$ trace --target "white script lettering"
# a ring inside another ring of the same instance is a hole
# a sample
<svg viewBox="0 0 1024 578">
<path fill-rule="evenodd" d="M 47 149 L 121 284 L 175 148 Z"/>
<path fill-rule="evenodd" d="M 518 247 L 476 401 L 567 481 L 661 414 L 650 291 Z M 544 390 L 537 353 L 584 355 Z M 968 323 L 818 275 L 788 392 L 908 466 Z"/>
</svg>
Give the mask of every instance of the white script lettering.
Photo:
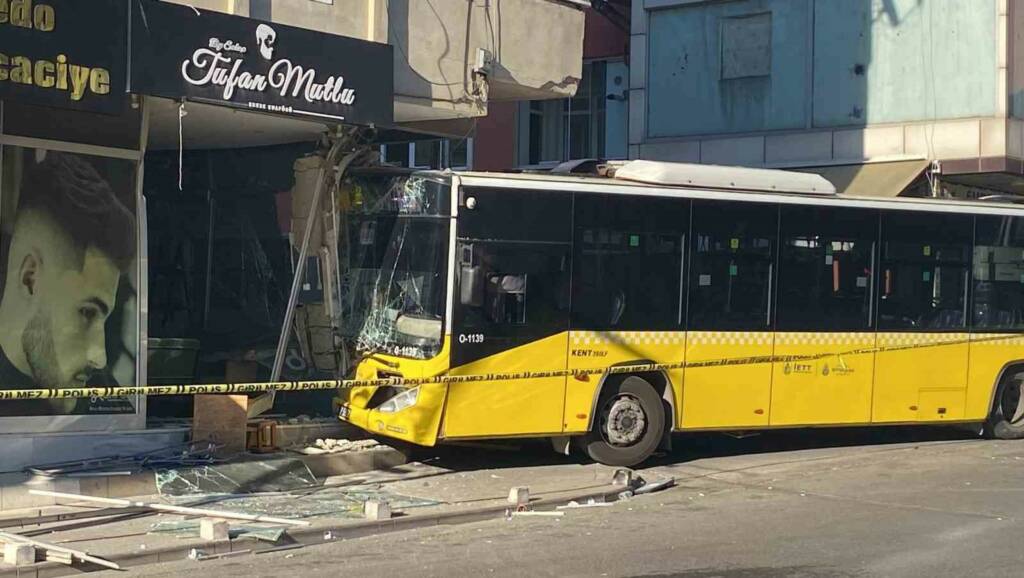
<svg viewBox="0 0 1024 578">
<path fill-rule="evenodd" d="M 316 69 L 296 65 L 287 59 L 279 60 L 271 66 L 268 75 L 256 74 L 241 70 L 243 60 L 225 56 L 215 49 L 201 48 L 194 52 L 192 58 L 183 62 L 181 68 L 182 77 L 190 84 L 197 86 L 213 85 L 223 88 L 223 98 L 230 101 L 238 90 L 264 92 L 269 87 L 277 90 L 283 98 L 301 98 L 310 103 L 353 105 L 356 99 L 355 89 L 345 87 L 344 76 L 331 76 L 318 83 Z"/>
</svg>

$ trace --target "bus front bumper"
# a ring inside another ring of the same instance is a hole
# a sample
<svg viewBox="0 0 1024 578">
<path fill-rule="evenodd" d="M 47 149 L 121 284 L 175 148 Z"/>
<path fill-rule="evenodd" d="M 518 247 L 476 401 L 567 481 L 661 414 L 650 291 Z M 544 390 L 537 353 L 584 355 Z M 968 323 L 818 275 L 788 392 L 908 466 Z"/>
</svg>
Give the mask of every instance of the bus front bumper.
<svg viewBox="0 0 1024 578">
<path fill-rule="evenodd" d="M 441 384 L 427 384 L 419 387 L 414 404 L 395 411 L 388 412 L 363 407 L 356 399 L 364 400 L 369 398 L 359 395 L 341 396 L 335 399 L 334 403 L 340 420 L 354 425 L 368 432 L 405 441 L 424 446 L 434 446 L 437 440 L 447 387 Z"/>
</svg>

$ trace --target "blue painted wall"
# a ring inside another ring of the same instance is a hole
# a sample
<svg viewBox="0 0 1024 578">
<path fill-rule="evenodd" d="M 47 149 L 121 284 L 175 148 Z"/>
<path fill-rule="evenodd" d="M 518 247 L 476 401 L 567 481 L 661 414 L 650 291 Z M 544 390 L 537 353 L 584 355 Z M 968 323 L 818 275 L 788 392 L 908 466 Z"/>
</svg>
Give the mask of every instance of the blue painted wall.
<svg viewBox="0 0 1024 578">
<path fill-rule="evenodd" d="M 652 137 L 804 127 L 808 109 L 805 96 L 808 81 L 806 69 L 809 45 L 809 0 L 747 0 L 691 5 L 650 12 L 649 25 L 648 112 L 648 134 Z M 721 18 L 766 12 L 772 12 L 771 59 L 771 76 L 721 80 Z"/>
<path fill-rule="evenodd" d="M 997 94 L 996 0 L 746 0 L 685 5 L 649 12 L 648 137 L 660 137 L 873 124 L 996 115 Z M 721 19 L 768 11 L 772 14 L 770 76 L 721 80 Z"/>
</svg>

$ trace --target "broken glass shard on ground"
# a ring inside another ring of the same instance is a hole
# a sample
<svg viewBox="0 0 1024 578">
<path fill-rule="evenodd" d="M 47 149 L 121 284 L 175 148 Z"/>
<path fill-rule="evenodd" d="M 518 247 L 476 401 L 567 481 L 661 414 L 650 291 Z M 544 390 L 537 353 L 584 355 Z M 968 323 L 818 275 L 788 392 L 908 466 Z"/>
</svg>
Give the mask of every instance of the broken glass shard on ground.
<svg viewBox="0 0 1024 578">
<path fill-rule="evenodd" d="M 339 488 L 326 488 L 316 492 L 301 494 L 245 495 L 210 496 L 210 501 L 204 503 L 204 508 L 256 515 L 262 515 L 293 519 L 322 518 L 338 517 L 345 518 L 362 518 L 364 503 L 371 499 L 386 500 L 394 512 L 402 512 L 409 509 L 438 505 L 439 501 L 402 495 L 378 489 L 364 487 L 343 489 Z M 180 498 L 168 497 L 169 502 L 185 501 Z"/>
<path fill-rule="evenodd" d="M 187 520 L 183 521 L 164 521 L 152 524 L 148 533 L 169 535 L 179 538 L 195 538 L 200 536 L 200 522 L 196 520 Z M 229 534 L 230 539 L 245 538 L 253 538 L 264 541 L 274 543 L 278 542 L 285 533 L 285 528 L 275 527 L 263 527 L 247 525 L 240 525 L 230 527 Z"/>
<path fill-rule="evenodd" d="M 190 496 L 216 494 L 247 494 L 273 492 L 284 492 L 312 487 L 320 483 L 301 460 L 290 458 L 222 464 L 180 469 L 165 469 L 156 471 L 156 483 L 159 493 L 164 496 Z"/>
</svg>

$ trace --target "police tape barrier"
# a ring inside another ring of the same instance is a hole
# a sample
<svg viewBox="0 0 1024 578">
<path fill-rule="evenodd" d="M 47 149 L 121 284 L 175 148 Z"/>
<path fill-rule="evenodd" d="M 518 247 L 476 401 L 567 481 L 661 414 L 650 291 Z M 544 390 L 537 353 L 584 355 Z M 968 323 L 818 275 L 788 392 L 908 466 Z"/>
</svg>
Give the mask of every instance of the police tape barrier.
<svg viewBox="0 0 1024 578">
<path fill-rule="evenodd" d="M 958 339 L 927 343 L 914 343 L 883 347 L 865 347 L 845 351 L 797 355 L 768 355 L 685 362 L 632 364 L 598 368 L 492 373 L 468 375 L 443 375 L 419 378 L 407 377 L 366 380 L 328 380 L 226 384 L 142 386 L 129 386 L 0 390 L 0 401 L 125 397 L 218 394 L 242 394 L 275 392 L 295 392 L 368 387 L 399 387 L 410 388 L 431 384 L 453 384 L 483 382 L 498 382 L 559 377 L 589 378 L 590 376 L 660 372 L 685 369 L 775 363 L 788 363 L 813 361 L 835 357 L 842 363 L 842 357 L 874 353 L 1019 339 L 1021 335 L 1002 335 L 993 337 Z"/>
</svg>

